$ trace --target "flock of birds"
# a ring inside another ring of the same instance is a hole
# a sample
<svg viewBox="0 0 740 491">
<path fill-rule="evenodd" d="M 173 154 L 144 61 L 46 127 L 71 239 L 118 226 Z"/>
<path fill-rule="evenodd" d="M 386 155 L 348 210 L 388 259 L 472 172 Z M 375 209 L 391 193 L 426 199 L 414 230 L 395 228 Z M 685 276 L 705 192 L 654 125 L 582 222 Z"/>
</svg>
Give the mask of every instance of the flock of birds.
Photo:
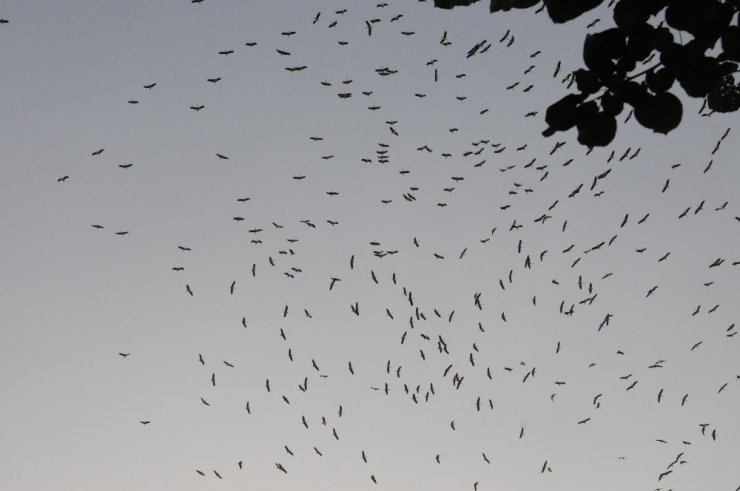
<svg viewBox="0 0 740 491">
<path fill-rule="evenodd" d="M 355 79 L 336 80 L 314 79 L 336 103 L 360 98 L 372 116 L 380 114 L 387 140 L 375 143 L 374 152 L 358 156 L 357 166 L 382 166 L 402 179 L 420 179 L 397 195 L 380 196 L 375 205 L 385 210 L 411 205 L 419 216 L 442 212 L 457 205 L 456 198 L 482 169 L 497 166 L 495 178 L 508 183 L 497 209 L 485 210 L 495 223 L 475 240 L 454 250 L 428 245 L 455 242 L 440 226 L 439 240 L 419 238 L 410 228 L 401 232 L 408 236 L 388 247 L 375 238 L 382 230 L 366 230 L 369 248 L 339 253 L 343 267 L 318 272 L 302 240 L 321 241 L 322 234 L 348 225 L 337 217 L 307 218 L 297 223 L 282 223 L 270 217 L 270 205 L 245 196 L 233 197 L 240 206 L 252 206 L 250 213 L 231 213 L 229 226 L 245 226 L 252 259 L 249 273 L 224 284 L 223 295 L 238 295 L 241 284 L 299 281 L 308 270 L 324 279 L 306 288 L 322 292 L 333 306 L 331 297 L 344 289 L 373 293 L 338 307 L 355 322 L 387 323 L 394 326 L 394 335 L 379 334 L 393 356 L 381 352 L 365 354 L 374 364 L 347 359 L 345 367 L 327 366 L 294 344 L 294 323 L 322 322 L 320 312 L 292 298 L 274 316 L 283 352 L 270 354 L 283 360 L 286 374 L 299 374 L 297 387 L 289 388 L 279 375 L 265 374 L 263 390 L 274 404 L 290 406 L 294 419 L 275 423 L 303 432 L 318 426 L 323 434 L 309 450 L 284 442 L 273 458 L 276 475 L 291 473 L 294 459 L 329 458 L 338 451 L 353 454 L 367 467 L 366 479 L 380 488 L 387 482 L 375 454 L 359 444 L 354 448 L 341 447 L 343 417 L 356 406 L 353 400 L 342 401 L 331 416 L 301 402 L 314 385 L 359 379 L 379 404 L 391 399 L 415 406 L 436 405 L 443 407 L 462 398 L 470 413 L 450 414 L 445 431 L 457 432 L 475 413 L 497 418 L 501 383 L 515 396 L 525 390 L 547 413 L 567 397 L 581 409 L 559 423 L 565 427 L 592 428 L 607 405 L 640 391 L 650 392 L 655 405 L 681 408 L 691 404 L 695 394 L 664 387 L 656 373 L 671 373 L 671 358 L 659 358 L 643 365 L 625 348 L 614 346 L 613 354 L 626 369 L 602 390 L 579 402 L 555 367 L 557 360 L 569 356 L 572 343 L 555 339 L 547 359 L 501 363 L 490 357 L 500 332 L 519 329 L 527 318 L 524 308 L 577 328 L 580 336 L 600 336 L 619 327 L 621 312 L 610 309 L 610 298 L 617 293 L 608 285 L 626 269 L 611 263 L 610 250 L 626 251 L 660 211 L 625 212 L 593 242 L 583 243 L 581 233 L 569 235 L 577 220 L 570 202 L 586 208 L 616 192 L 609 179 L 640 154 L 641 148 L 608 149 L 599 168 L 581 169 L 581 178 L 563 191 L 548 183 L 565 167 L 575 166 L 594 150 L 575 147 L 566 155 L 566 141 L 555 141 L 544 155 L 528 155 L 528 143 L 513 144 L 488 137 L 469 139 L 465 130 L 454 126 L 444 130 L 459 143 L 449 149 L 431 141 L 404 142 L 402 110 L 385 107 L 372 88 L 355 89 Z M 432 269 L 443 263 L 449 271 L 469 261 L 500 262 L 500 275 L 476 290 L 449 277 L 449 287 L 468 300 L 442 305 L 425 300 L 427 285 L 420 285 L 399 270 L 417 267 Z M 722 438 L 723 429 L 699 419 L 671 435 L 651 435 L 652 443 L 669 447 L 675 457 L 655 471 L 651 489 L 680 489 L 680 473 L 689 463 L 693 446 L 711 444 Z M 515 33 L 507 29 L 491 40 L 483 39 L 459 52 L 444 51 L 455 43 L 451 32 L 441 32 L 435 54 L 416 67 L 376 67 L 373 73 L 382 78 L 397 76 L 399 70 L 420 69 L 433 81 L 466 79 L 468 73 L 446 73 L 444 61 L 450 57 L 478 58 L 515 45 Z M 290 44 L 299 30 L 280 30 L 283 41 L 278 47 L 247 39 L 243 46 L 223 49 L 213 55 L 233 60 L 244 50 L 260 50 L 285 61 L 286 77 L 312 75 L 311 67 L 296 54 L 301 44 Z M 387 3 L 379 3 L 375 17 L 352 20 L 359 37 L 398 34 L 404 39 L 415 35 L 405 16 Z M 697 304 L 686 311 L 685 319 L 702 318 L 708 326 L 694 343 L 674 350 L 695 353 L 710 345 L 736 342 L 735 323 L 718 327 L 712 320 L 720 304 Z M 193 363 L 204 370 L 203 395 L 192 403 L 213 410 L 212 391 L 224 390 L 219 383 L 220 374 L 241 364 L 236 360 L 216 360 L 204 353 L 193 353 Z M 172 271 L 181 279 L 182 294 L 188 302 L 199 297 L 197 278 L 187 276 L 193 244 L 173 243 Z M 673 219 L 687 221 L 699 215 L 722 214 L 731 223 L 740 222 L 740 217 L 727 214 L 728 200 L 700 200 L 677 210 Z M 314 14 L 300 29 L 334 29 L 352 14 L 348 8 Z M 717 288 L 719 273 L 740 265 L 740 258 L 711 257 L 707 262 L 702 288 Z M 319 151 L 321 161 L 347 158 L 328 150 L 332 136 L 310 134 L 293 138 Z M 536 85 L 528 81 L 542 52 L 531 52 L 521 79 L 504 85 L 505 93 L 534 91 Z M 434 182 L 415 170 L 434 158 L 456 169 L 446 182 Z M 655 251 L 644 245 L 628 251 L 639 270 L 645 260 L 670 264 L 672 250 Z M 739 389 L 740 374 L 721 380 L 708 380 L 714 400 Z M 528 463 L 532 473 L 546 476 L 558 472 L 559 454 Z M 234 472 L 192 464 L 193 478 L 232 479 Z M 696 173 L 697 179 L 711 172 L 713 160 L 731 133 L 730 127 L 718 136 L 706 163 Z M 656 203 L 673 189 L 680 163 L 672 164 L 662 186 L 653 192 Z M 661 296 L 661 283 L 634 285 L 642 304 Z M 415 151 L 419 164 L 401 167 L 390 151 L 401 147 Z M 323 173 L 313 168 L 289 178 L 295 186 L 310 186 Z M 527 440 L 534 430 L 520 423 L 498 439 Z M 559 60 L 546 68 L 564 86 L 574 82 Z M 476 449 L 481 466 L 497 466 L 496 454 L 482 445 Z M 428 448 L 428 464 L 444 466 L 449 457 L 443 449 Z M 470 111 L 484 131 L 491 108 L 484 106 Z M 242 409 L 246 416 L 271 410 L 246 400 Z M 97 144 L 89 156 L 98 161 L 116 157 Z M 259 327 L 246 315 L 234 321 L 247 333 Z M 485 476 L 460 484 L 476 490 L 487 490 Z M 532 196 L 553 196 L 549 206 L 534 210 Z M 238 159 L 228 151 L 214 151 L 214 162 Z M 235 456 L 232 470 L 247 471 L 251 464 Z M 155 96 L 161 83 L 147 80 L 142 89 Z M 127 363 L 136 363 L 136 353 L 125 350 L 117 354 Z M 202 83 L 219 87 L 222 75 L 205 76 Z M 184 103 L 194 113 L 208 112 L 204 103 Z M 344 195 L 343 189 L 321 190 L 330 200 Z M 423 100 L 431 94 L 421 91 L 408 94 L 409 101 Z M 584 372 L 597 371 L 600 359 L 578 368 Z M 134 163 L 115 163 L 125 172 L 137 172 Z M 111 229 L 107 224 L 91 223 L 92 228 L 103 234 Z M 136 230 L 114 228 L 112 233 L 123 237 Z M 140 416 L 140 425 L 157 425 L 157 420 Z M 139 95 L 126 101 L 131 107 L 143 104 Z M 536 118 L 541 111 L 523 111 L 523 118 Z M 56 179 L 62 185 L 76 176 L 65 174 Z M 510 299 L 527 296 L 527 308 Z M 343 37 L 336 41 L 342 49 L 352 44 Z M 459 103 L 471 103 L 465 94 L 454 96 Z M 615 463 L 631 456 L 616 454 Z M 580 356 L 565 363 L 580 364 Z"/>
</svg>

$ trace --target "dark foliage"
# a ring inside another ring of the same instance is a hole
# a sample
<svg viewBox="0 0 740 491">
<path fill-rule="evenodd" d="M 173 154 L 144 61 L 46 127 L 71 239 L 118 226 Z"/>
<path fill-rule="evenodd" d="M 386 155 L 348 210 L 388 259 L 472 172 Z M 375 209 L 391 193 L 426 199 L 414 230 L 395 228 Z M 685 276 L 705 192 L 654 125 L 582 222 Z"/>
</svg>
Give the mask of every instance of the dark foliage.
<svg viewBox="0 0 740 491">
<path fill-rule="evenodd" d="M 591 147 L 608 145 L 614 138 L 617 127 L 616 118 L 628 105 L 632 107 L 635 118 L 641 125 L 658 133 L 666 134 L 679 126 L 683 113 L 682 102 L 671 92 L 678 84 L 689 97 L 702 98 L 711 112 L 732 112 L 740 109 L 740 85 L 735 79 L 740 59 L 740 0 L 610 0 L 616 27 L 586 35 L 583 47 L 584 68 L 575 71 L 570 77 L 569 88 L 575 83 L 578 93 L 567 95 L 547 108 L 545 120 L 549 127 L 542 133 L 547 136 L 576 127 L 580 144 Z M 556 23 L 567 22 L 602 4 L 604 0 L 490 0 L 490 12 L 507 11 L 513 8 L 531 8 L 543 3 L 551 20 Z M 444 9 L 469 5 L 479 0 L 435 0 L 435 6 Z"/>
</svg>

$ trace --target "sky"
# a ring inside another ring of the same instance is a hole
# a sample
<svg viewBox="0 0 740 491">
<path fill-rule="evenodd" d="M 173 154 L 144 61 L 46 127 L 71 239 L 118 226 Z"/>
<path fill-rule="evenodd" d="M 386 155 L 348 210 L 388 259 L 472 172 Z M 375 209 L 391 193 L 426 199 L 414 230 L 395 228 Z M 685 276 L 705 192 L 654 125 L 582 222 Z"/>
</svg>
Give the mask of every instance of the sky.
<svg viewBox="0 0 740 491">
<path fill-rule="evenodd" d="M 590 151 L 577 143 L 574 131 L 543 138 L 545 108 L 569 92 L 562 78 L 580 66 L 584 34 L 612 25 L 606 6 L 562 26 L 531 10 L 490 15 L 486 4 L 443 11 L 426 2 L 391 0 L 381 9 L 376 2 L 304 1 L 71 0 L 63 2 L 5 0 L 0 7 L 0 125 L 0 299 L 0 488 L 16 490 L 365 490 L 481 490 L 736 490 L 740 483 L 735 456 L 740 455 L 740 350 L 735 332 L 740 286 L 739 220 L 736 114 L 699 116 L 701 102 L 676 91 L 684 103 L 683 123 L 667 136 L 654 134 L 623 114 L 613 144 Z M 486 39 L 492 46 L 467 59 L 468 49 Z"/>
</svg>

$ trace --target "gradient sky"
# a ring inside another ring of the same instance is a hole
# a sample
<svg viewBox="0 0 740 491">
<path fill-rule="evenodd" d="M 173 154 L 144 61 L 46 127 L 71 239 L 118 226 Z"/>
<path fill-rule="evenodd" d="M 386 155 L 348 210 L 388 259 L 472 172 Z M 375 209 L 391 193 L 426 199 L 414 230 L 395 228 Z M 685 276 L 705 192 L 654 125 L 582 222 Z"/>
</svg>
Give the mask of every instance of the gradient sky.
<svg viewBox="0 0 740 491">
<path fill-rule="evenodd" d="M 701 101 L 685 99 L 683 124 L 668 136 L 654 135 L 633 121 L 621 125 L 612 145 L 587 153 L 571 132 L 543 138 L 546 105 L 568 93 L 562 76 L 581 66 L 580 49 L 589 22 L 601 18 L 594 31 L 611 25 L 606 7 L 560 27 L 532 11 L 489 14 L 485 4 L 445 12 L 414 0 L 378 2 L 181 0 L 72 0 L 64 2 L 8 0 L 0 3 L 0 99 L 0 279 L 0 488 L 11 490 L 451 490 L 522 491 L 698 489 L 734 491 L 740 483 L 737 458 L 740 453 L 740 350 L 735 332 L 740 286 L 738 203 L 740 141 L 732 128 L 715 154 L 711 151 L 738 114 L 698 116 Z M 489 51 L 466 59 L 467 50 L 484 39 L 493 44 Z M 388 145 L 388 163 L 377 162 L 380 144 Z M 452 384 L 453 375 L 465 376 L 458 391 Z M 398 73 L 381 77 L 375 70 L 386 67 Z M 670 475 L 657 478 L 681 454 Z M 378 18 L 369 37 L 364 21 Z M 509 29 L 514 44 L 498 43 Z M 450 353 L 436 349 L 441 336 Z M 590 191 L 592 180 L 611 169 Z"/>
</svg>

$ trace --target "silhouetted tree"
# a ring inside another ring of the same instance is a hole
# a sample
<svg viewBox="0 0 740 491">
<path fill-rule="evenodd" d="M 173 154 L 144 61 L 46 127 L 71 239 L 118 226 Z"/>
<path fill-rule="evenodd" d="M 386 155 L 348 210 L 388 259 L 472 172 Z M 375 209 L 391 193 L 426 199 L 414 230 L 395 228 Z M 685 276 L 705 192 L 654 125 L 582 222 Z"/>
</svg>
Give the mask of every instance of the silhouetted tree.
<svg viewBox="0 0 740 491">
<path fill-rule="evenodd" d="M 548 136 L 577 127 L 579 143 L 588 146 L 605 146 L 613 140 L 617 129 L 616 117 L 624 110 L 625 103 L 633 108 L 635 118 L 641 125 L 658 133 L 666 134 L 678 126 L 683 114 L 682 102 L 671 90 L 677 81 L 688 96 L 705 99 L 702 110 L 706 107 L 715 112 L 732 112 L 740 109 L 740 84 L 735 82 L 740 54 L 739 0 L 611 0 L 608 5 L 612 9 L 615 27 L 586 36 L 583 47 L 583 59 L 586 67 L 573 72 L 569 87 L 575 82 L 578 93 L 569 94 L 548 107 L 545 120 L 549 127 L 542 134 Z M 545 8 L 554 23 L 567 22 L 602 4 L 604 0 L 543 0 L 538 12 Z M 490 12 L 536 7 L 542 0 L 490 0 Z M 434 0 L 434 6 L 445 9 L 473 4 L 479 0 Z"/>
</svg>

